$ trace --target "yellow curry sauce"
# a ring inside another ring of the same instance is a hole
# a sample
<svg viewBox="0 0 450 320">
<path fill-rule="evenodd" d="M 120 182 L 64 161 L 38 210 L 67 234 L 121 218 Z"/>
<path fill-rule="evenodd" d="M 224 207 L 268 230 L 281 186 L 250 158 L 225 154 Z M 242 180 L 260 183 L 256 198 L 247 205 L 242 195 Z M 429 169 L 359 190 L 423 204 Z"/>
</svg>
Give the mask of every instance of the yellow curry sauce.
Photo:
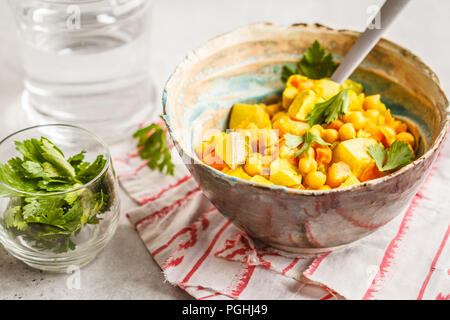
<svg viewBox="0 0 450 320">
<path fill-rule="evenodd" d="M 368 151 L 369 146 L 380 144 L 387 152 L 395 140 L 407 143 L 412 153 L 416 142 L 414 137 L 408 130 L 407 124 L 393 117 L 390 112 L 380 100 L 380 95 L 365 96 L 362 85 L 348 79 L 342 86 L 328 79 L 315 80 L 299 75 L 291 75 L 288 80 L 279 103 L 270 105 L 258 104 L 235 104 L 232 109 L 229 124 L 229 130 L 212 135 L 195 148 L 197 156 L 206 164 L 229 175 L 259 183 L 280 185 L 296 189 L 321 190 L 343 187 L 378 178 L 394 170 L 382 171 Z M 320 104 L 335 98 L 342 90 L 346 90 L 347 104 L 346 112 L 332 121 L 309 125 L 310 115 Z M 288 140 L 298 138 L 304 143 L 294 147 Z M 304 145 L 307 137 L 315 137 L 308 146 Z"/>
</svg>

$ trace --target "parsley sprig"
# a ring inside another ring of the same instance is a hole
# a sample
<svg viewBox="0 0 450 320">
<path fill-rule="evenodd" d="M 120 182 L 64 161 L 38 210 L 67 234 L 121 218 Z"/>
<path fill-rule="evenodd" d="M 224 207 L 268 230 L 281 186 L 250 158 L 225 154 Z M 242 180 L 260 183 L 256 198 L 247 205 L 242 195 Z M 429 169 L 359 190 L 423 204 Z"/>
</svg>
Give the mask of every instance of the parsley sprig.
<svg viewBox="0 0 450 320">
<path fill-rule="evenodd" d="M 287 65 L 283 66 L 281 78 L 285 83 L 289 77 L 294 74 L 301 74 L 311 79 L 320 79 L 324 78 L 329 77 L 333 74 L 337 67 L 334 61 L 334 56 L 330 53 L 326 54 L 325 50 L 316 39 L 313 44 L 308 49 L 301 60 L 297 64 L 295 70 L 288 66 Z"/>
<path fill-rule="evenodd" d="M 140 129 L 134 133 L 133 137 L 138 139 L 137 147 L 140 157 L 145 160 L 148 160 L 147 166 L 152 170 L 158 169 L 161 172 L 170 175 L 174 175 L 174 165 L 171 160 L 171 154 L 167 147 L 166 139 L 164 130 L 158 125 L 154 123 L 146 127 Z"/>
<path fill-rule="evenodd" d="M 303 144 L 301 148 L 296 152 L 294 154 L 295 158 L 296 157 L 309 150 L 310 146 L 311 148 L 314 143 L 325 146 L 330 146 L 330 144 L 326 142 L 316 135 L 309 131 L 306 131 L 304 135 L 300 136 L 293 135 L 289 134 L 285 134 L 284 136 L 286 140 L 286 145 L 291 148 L 296 148 L 302 144 Z"/>
<path fill-rule="evenodd" d="M 20 236 L 27 241 L 31 241 L 36 249 L 49 250 L 58 253 L 74 250 L 76 246 L 71 237 L 79 232 L 84 225 L 100 223 L 98 215 L 104 213 L 108 208 L 110 199 L 111 187 L 105 175 L 89 188 L 79 188 L 95 178 L 101 173 L 107 162 L 102 155 L 97 156 L 94 162 L 90 163 L 85 160 L 85 151 L 66 159 L 62 151 L 47 138 L 43 137 L 39 139 L 31 139 L 20 142 L 15 142 L 16 148 L 23 156 L 13 158 L 0 166 L 0 196 L 9 197 L 10 201 L 0 222 L 15 236 Z M 51 193 L 64 193 L 61 195 L 47 195 Z M 21 192 L 31 193 L 26 196 Z"/>
<path fill-rule="evenodd" d="M 348 111 L 350 102 L 349 93 L 349 88 L 343 90 L 337 94 L 326 101 L 321 103 L 317 103 L 310 113 L 307 118 L 307 123 L 311 126 L 317 124 L 330 123 L 335 120 L 340 118 L 349 112 Z"/>
<path fill-rule="evenodd" d="M 415 156 L 409 145 L 405 142 L 397 140 L 393 142 L 388 151 L 385 150 L 384 147 L 378 144 L 375 144 L 368 147 L 368 152 L 373 159 L 374 159 L 377 166 L 380 171 L 389 171 L 393 170 L 398 169 L 412 162 Z"/>
</svg>

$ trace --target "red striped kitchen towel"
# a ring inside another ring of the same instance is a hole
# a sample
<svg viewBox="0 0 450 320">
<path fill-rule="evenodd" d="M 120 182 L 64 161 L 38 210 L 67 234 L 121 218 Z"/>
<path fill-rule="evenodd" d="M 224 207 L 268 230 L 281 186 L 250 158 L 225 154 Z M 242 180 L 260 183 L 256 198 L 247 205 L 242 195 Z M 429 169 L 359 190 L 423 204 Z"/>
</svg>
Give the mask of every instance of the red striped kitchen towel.
<svg viewBox="0 0 450 320">
<path fill-rule="evenodd" d="M 182 164 L 176 165 L 175 176 L 168 176 L 149 170 L 133 149 L 113 159 L 121 186 L 142 206 L 126 214 L 155 260 L 163 271 L 167 281 L 182 288 L 197 299 L 421 299 L 450 299 L 450 243 L 448 239 L 450 231 L 450 145 L 447 144 L 430 176 L 407 210 L 381 229 L 354 245 L 340 251 L 313 256 L 297 256 L 285 253 L 252 241 L 245 233 L 220 214 L 202 194 L 197 184 Z"/>
</svg>

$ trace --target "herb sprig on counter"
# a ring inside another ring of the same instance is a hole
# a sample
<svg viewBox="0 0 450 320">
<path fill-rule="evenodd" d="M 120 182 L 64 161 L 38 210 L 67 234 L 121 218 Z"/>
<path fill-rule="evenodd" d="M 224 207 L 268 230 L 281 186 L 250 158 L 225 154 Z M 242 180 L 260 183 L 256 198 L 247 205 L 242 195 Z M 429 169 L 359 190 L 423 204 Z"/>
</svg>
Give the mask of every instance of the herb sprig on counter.
<svg viewBox="0 0 450 320">
<path fill-rule="evenodd" d="M 378 144 L 372 145 L 368 147 L 368 152 L 375 162 L 377 166 L 380 171 L 388 171 L 398 169 L 412 162 L 415 156 L 409 145 L 405 142 L 397 140 L 393 142 L 388 151 L 385 150 L 384 147 Z"/>
<path fill-rule="evenodd" d="M 332 54 L 330 53 L 327 54 L 324 48 L 320 44 L 316 39 L 313 44 L 308 49 L 301 60 L 297 64 L 295 70 L 288 66 L 287 65 L 283 66 L 281 78 L 283 82 L 286 82 L 288 78 L 292 75 L 296 74 L 300 74 L 305 76 L 311 79 L 320 79 L 324 78 L 329 77 L 333 74 L 337 67 Z"/>
<path fill-rule="evenodd" d="M 144 160 L 148 160 L 147 166 L 152 170 L 158 169 L 161 172 L 170 175 L 174 175 L 174 165 L 171 159 L 171 154 L 167 147 L 167 144 L 164 130 L 158 125 L 154 123 L 150 125 L 140 129 L 134 133 L 133 137 L 138 139 L 137 147 L 140 157 Z"/>
<path fill-rule="evenodd" d="M 59 148 L 44 136 L 39 139 L 32 139 L 21 142 L 15 141 L 16 149 L 21 153 L 22 158 L 16 157 L 11 159 L 6 163 L 0 165 L 0 196 L 9 197 L 10 201 L 1 221 L 8 230 L 17 236 L 21 236 L 28 241 L 33 241 L 36 248 L 61 253 L 76 248 L 70 237 L 79 232 L 82 227 L 87 224 L 99 224 L 98 214 L 104 213 L 108 209 L 110 188 L 104 176 L 90 188 L 80 188 L 85 184 L 99 176 L 107 162 L 103 155 L 99 155 L 92 163 L 85 161 L 85 151 L 81 152 L 67 159 Z"/>
</svg>

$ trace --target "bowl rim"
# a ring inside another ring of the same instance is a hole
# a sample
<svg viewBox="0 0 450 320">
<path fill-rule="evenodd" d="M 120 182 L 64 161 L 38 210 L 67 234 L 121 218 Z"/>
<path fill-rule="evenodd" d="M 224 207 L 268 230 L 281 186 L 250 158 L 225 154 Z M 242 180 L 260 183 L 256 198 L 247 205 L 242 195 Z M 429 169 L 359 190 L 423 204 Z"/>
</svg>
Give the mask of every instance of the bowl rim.
<svg viewBox="0 0 450 320">
<path fill-rule="evenodd" d="M 242 182 L 250 186 L 263 189 L 279 191 L 291 194 L 318 196 L 337 193 L 357 190 L 373 186 L 392 179 L 406 173 L 433 155 L 440 147 L 449 131 L 450 116 L 449 101 L 441 87 L 439 79 L 434 71 L 417 56 L 407 49 L 385 38 L 381 38 L 377 45 L 384 44 L 397 50 L 404 52 L 418 63 L 420 67 L 424 68 L 432 80 L 436 85 L 440 93 L 445 99 L 444 109 L 440 111 L 447 117 L 445 117 L 443 127 L 434 142 L 429 149 L 422 155 L 409 164 L 385 176 L 342 188 L 337 188 L 325 190 L 305 190 L 295 189 L 284 186 L 263 184 L 228 175 L 207 165 L 198 159 L 197 156 L 192 157 L 177 140 L 170 124 L 170 117 L 167 111 L 170 109 L 167 98 L 170 85 L 178 74 L 182 71 L 183 67 L 189 63 L 193 57 L 197 57 L 197 52 L 205 49 L 213 42 L 224 37 L 256 27 L 280 27 L 306 29 L 314 29 L 318 30 L 323 29 L 343 33 L 349 36 L 357 37 L 361 32 L 352 30 L 332 28 L 318 23 L 311 24 L 305 23 L 295 23 L 288 25 L 283 25 L 266 22 L 245 25 L 228 32 L 220 34 L 210 39 L 200 46 L 193 50 L 189 51 L 171 74 L 165 84 L 162 96 L 163 112 L 163 119 L 168 129 L 169 134 L 179 153 L 181 151 L 189 157 L 189 164 L 196 164 L 206 168 L 214 175 L 229 181 L 230 182 Z"/>
</svg>

